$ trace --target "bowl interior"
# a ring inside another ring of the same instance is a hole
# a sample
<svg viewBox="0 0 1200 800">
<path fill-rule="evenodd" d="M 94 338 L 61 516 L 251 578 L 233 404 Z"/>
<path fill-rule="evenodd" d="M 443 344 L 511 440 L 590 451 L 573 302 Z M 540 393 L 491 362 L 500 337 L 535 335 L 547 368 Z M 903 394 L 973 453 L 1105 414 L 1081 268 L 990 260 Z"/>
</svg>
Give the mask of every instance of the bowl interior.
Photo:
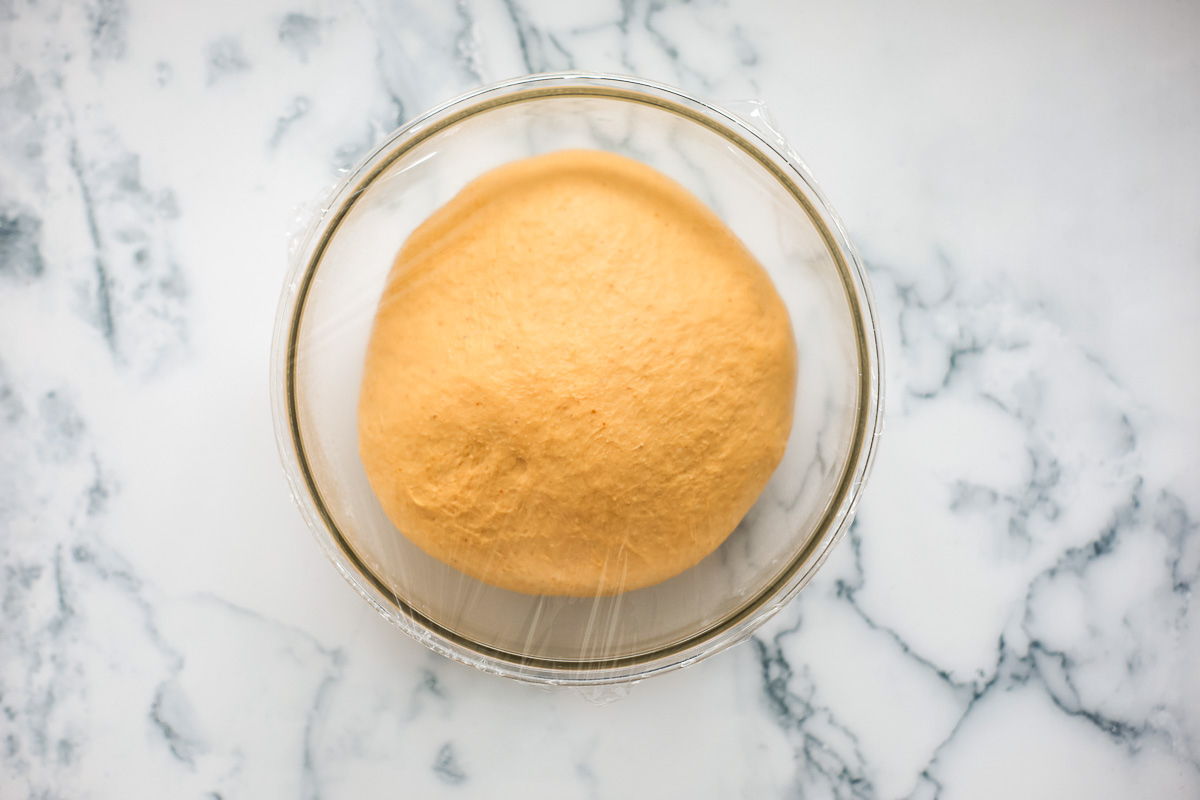
<svg viewBox="0 0 1200 800">
<path fill-rule="evenodd" d="M 860 339 L 847 280 L 821 230 L 787 185 L 719 124 L 707 124 L 671 105 L 614 95 L 551 93 L 493 106 L 480 104 L 445 124 L 399 140 L 376 159 L 334 223 L 324 222 L 293 336 L 295 425 L 310 490 L 324 510 L 328 536 L 356 557 L 350 580 L 370 582 L 395 605 L 383 612 L 431 621 L 461 647 L 515 663 L 552 662 L 569 667 L 602 660 L 651 658 L 696 638 L 754 607 L 768 608 L 784 576 L 795 573 L 798 558 L 813 558 L 812 540 L 835 502 L 855 447 L 859 447 Z M 356 418 L 364 355 L 377 303 L 394 256 L 413 229 L 479 174 L 512 160 L 567 148 L 605 149 L 637 159 L 672 177 L 709 205 L 744 242 L 769 272 L 789 311 L 800 355 L 793 431 L 784 458 L 755 506 L 723 545 L 698 566 L 660 585 L 611 597 L 580 599 L 526 596 L 485 585 L 426 555 L 399 532 L 384 514 L 368 484 L 358 452 Z"/>
</svg>

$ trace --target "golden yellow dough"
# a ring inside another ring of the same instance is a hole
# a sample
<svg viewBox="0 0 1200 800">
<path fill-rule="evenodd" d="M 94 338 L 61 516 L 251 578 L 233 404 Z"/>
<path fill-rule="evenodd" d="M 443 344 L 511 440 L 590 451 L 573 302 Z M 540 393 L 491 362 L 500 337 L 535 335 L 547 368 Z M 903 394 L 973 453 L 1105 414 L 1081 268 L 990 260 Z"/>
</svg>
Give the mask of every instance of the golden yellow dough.
<svg viewBox="0 0 1200 800">
<path fill-rule="evenodd" d="M 411 234 L 392 267 L 370 338 L 359 405 L 359 445 L 369 482 L 394 525 L 423 550 L 468 575 L 498 587 L 531 594 L 597 596 L 653 585 L 689 569 L 719 546 L 750 508 L 781 459 L 791 426 L 797 358 L 787 312 L 766 273 L 728 228 L 694 196 L 659 172 L 622 156 L 596 151 L 564 151 L 507 164 L 475 180 Z"/>
</svg>

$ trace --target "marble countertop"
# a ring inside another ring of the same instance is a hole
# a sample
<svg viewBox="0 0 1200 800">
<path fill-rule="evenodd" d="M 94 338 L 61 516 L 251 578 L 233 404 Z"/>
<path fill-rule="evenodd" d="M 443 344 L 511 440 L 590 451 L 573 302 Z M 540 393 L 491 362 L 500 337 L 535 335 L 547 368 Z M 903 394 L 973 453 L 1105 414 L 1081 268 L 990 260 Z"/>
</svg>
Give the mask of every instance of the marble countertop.
<svg viewBox="0 0 1200 800">
<path fill-rule="evenodd" d="M 1200 6 L 1181 2 L 840 3 L 493 0 L 159 3 L 152 0 L 0 0 L 0 797 L 344 798 L 349 797 L 1194 798 L 1200 796 L 1200 627 L 1194 591 L 1200 576 L 1200 56 Z M 291 234 L 314 199 L 389 131 L 429 107 L 476 85 L 528 72 L 571 68 L 639 74 L 721 101 L 764 99 L 845 220 L 870 268 L 887 346 L 887 432 L 855 527 L 813 583 L 752 640 L 692 668 L 645 682 L 608 706 L 487 676 L 434 655 L 381 620 L 325 562 L 292 503 L 277 457 L 268 402 L 268 347 Z"/>
</svg>

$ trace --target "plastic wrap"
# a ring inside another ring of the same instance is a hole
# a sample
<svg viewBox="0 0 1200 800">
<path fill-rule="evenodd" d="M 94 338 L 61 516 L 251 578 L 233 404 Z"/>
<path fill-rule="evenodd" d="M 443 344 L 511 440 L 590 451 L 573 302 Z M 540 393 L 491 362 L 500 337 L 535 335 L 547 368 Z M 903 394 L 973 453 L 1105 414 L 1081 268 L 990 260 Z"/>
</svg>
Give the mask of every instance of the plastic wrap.
<svg viewBox="0 0 1200 800">
<path fill-rule="evenodd" d="M 295 499 L 320 546 L 346 579 L 387 619 L 438 653 L 491 673 L 540 684 L 582 687 L 596 700 L 620 696 L 615 686 L 694 663 L 746 638 L 802 588 L 848 527 L 870 467 L 882 422 L 882 353 L 866 274 L 841 225 L 760 102 L 738 103 L 742 119 L 670 88 L 631 78 L 572 73 L 530 76 L 473 92 L 424 115 L 398 131 L 324 197 L 291 250 L 291 265 L 277 314 L 271 368 L 272 403 L 279 449 Z M 757 502 L 725 542 L 698 565 L 658 585 L 603 596 L 567 597 L 521 594 L 475 580 L 423 552 L 392 524 L 370 487 L 359 452 L 357 412 L 366 348 L 380 297 L 397 252 L 414 229 L 473 179 L 495 167 L 528 156 L 575 148 L 608 150 L 648 164 L 683 185 L 711 208 L 765 267 L 788 310 L 800 359 L 793 423 L 785 454 Z"/>
</svg>

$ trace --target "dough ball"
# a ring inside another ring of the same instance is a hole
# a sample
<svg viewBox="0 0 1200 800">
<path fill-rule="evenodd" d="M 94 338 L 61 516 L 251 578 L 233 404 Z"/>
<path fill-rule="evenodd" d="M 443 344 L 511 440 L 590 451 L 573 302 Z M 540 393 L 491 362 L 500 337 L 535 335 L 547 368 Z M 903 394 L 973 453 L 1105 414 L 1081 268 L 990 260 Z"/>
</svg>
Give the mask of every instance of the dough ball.
<svg viewBox="0 0 1200 800">
<path fill-rule="evenodd" d="M 694 196 L 658 171 L 629 159 L 600 151 L 563 151 L 507 164 L 476 179 L 414 232 L 398 254 L 382 297 L 369 344 L 359 406 L 359 446 L 370 484 L 395 527 L 426 552 L 475 579 L 528 594 L 598 596 L 654 585 L 695 565 L 722 544 L 753 504 L 782 458 L 792 421 L 796 374 L 795 346 L 786 309 L 763 268 L 724 224 Z"/>
</svg>

